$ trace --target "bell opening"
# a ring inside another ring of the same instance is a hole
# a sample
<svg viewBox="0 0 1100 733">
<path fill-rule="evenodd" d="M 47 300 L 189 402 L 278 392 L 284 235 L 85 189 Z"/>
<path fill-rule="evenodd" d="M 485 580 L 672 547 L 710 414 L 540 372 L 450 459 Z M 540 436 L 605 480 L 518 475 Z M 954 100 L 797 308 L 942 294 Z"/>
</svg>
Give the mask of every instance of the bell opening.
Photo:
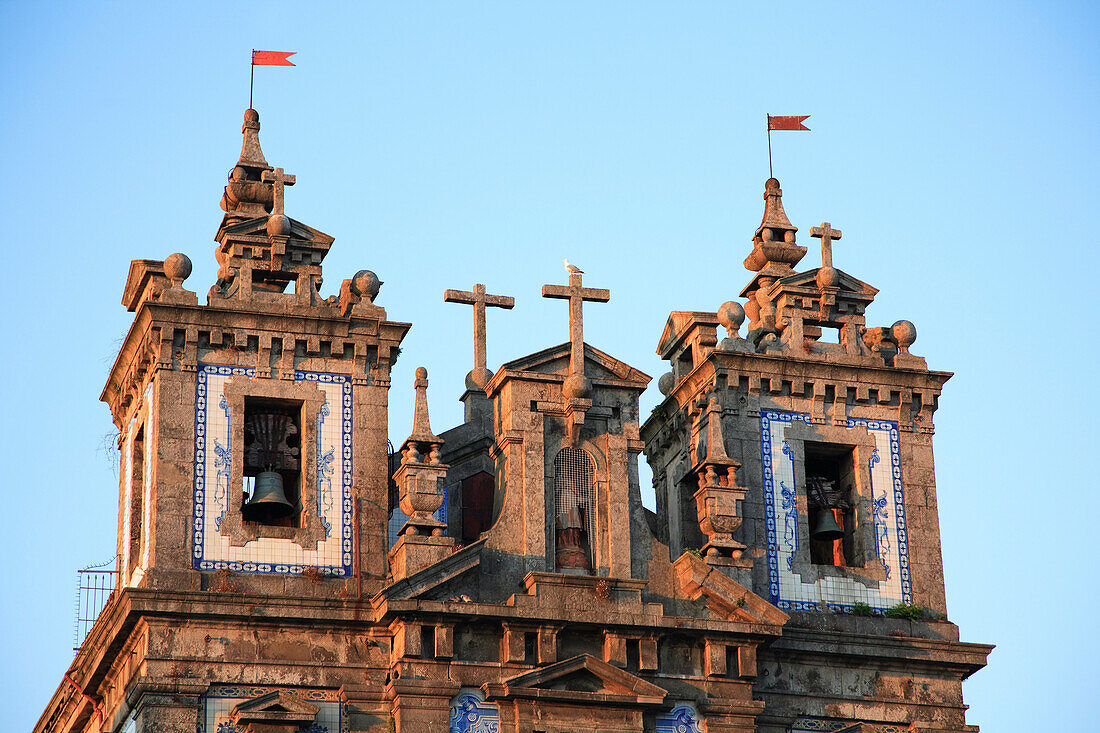
<svg viewBox="0 0 1100 733">
<path fill-rule="evenodd" d="M 807 511 L 810 557 L 812 564 L 845 567 L 856 567 L 856 536 L 857 520 L 854 507 L 858 504 L 855 450 L 853 446 L 805 442 L 805 466 Z"/>
<path fill-rule="evenodd" d="M 241 511 L 244 521 L 268 525 L 294 527 L 299 526 L 301 512 L 300 501 L 300 478 L 301 402 L 246 397 L 243 431 L 244 445 L 243 486 Z"/>
</svg>

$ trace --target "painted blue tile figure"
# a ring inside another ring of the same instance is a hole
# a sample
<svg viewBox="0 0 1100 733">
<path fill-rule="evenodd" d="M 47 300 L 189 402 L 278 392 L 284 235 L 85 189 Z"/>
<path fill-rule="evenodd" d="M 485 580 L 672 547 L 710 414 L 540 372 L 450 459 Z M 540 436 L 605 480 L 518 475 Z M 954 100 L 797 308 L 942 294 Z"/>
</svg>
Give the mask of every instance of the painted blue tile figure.
<svg viewBox="0 0 1100 733">
<path fill-rule="evenodd" d="M 496 706 L 486 703 L 480 695 L 472 692 L 463 692 L 453 699 L 450 715 L 450 733 L 499 733 L 499 716 Z"/>
<path fill-rule="evenodd" d="M 656 733 L 703 733 L 698 714 L 690 705 L 683 704 L 675 706 L 673 710 L 658 717 L 656 721 Z"/>
</svg>

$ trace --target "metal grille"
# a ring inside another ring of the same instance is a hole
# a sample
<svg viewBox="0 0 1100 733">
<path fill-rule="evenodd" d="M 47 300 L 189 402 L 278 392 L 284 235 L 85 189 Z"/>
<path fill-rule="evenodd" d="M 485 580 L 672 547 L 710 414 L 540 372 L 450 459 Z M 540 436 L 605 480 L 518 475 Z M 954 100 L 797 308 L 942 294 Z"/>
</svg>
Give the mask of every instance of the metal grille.
<svg viewBox="0 0 1100 733">
<path fill-rule="evenodd" d="M 116 565 L 116 558 L 112 558 L 102 563 L 90 565 L 78 571 L 78 583 L 75 603 L 74 650 L 78 650 L 114 591 L 118 574 L 117 570 L 105 568 Z"/>
<path fill-rule="evenodd" d="M 592 534 L 592 517 L 594 505 L 593 470 L 590 458 L 584 450 L 567 447 L 560 450 L 555 459 L 555 509 L 558 517 L 572 510 L 579 508 L 587 541 L 591 551 Z"/>
</svg>

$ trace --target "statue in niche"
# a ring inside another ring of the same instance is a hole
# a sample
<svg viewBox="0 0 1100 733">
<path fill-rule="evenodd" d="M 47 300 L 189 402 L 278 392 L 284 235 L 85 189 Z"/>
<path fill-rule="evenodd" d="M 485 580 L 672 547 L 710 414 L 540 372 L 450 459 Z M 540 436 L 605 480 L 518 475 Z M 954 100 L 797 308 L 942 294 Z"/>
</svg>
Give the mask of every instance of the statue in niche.
<svg viewBox="0 0 1100 733">
<path fill-rule="evenodd" d="M 587 539 L 584 527 L 583 509 L 579 506 L 558 513 L 556 535 L 556 565 L 558 569 L 570 570 L 591 571 L 587 556 Z"/>
</svg>

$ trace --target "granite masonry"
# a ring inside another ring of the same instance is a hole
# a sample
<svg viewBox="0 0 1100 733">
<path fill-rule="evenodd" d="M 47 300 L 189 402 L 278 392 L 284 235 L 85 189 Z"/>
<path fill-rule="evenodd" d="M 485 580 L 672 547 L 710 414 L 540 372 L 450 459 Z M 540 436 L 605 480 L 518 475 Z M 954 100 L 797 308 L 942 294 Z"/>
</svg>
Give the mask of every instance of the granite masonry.
<svg viewBox="0 0 1100 733">
<path fill-rule="evenodd" d="M 932 451 L 934 411 L 949 375 L 910 352 L 917 330 L 908 320 L 868 327 L 865 315 L 878 290 L 833 266 L 833 247 L 843 234 L 826 221 L 809 232 L 821 242 L 821 268 L 796 270 L 806 252 L 785 212 L 778 180 L 766 181 L 764 216 L 744 265 L 753 274 L 739 302 L 716 303 L 716 312 L 672 311 L 656 348 L 670 368 L 657 382 L 664 399 L 643 422 L 638 403 L 651 377 L 583 341 L 583 311 L 611 298 L 567 262 L 567 283 L 544 285 L 543 297 L 567 300 L 571 340 L 491 369 L 486 365 L 485 307 L 512 308 L 513 297 L 487 293 L 484 285 L 443 293 L 445 301 L 473 306 L 475 358 L 463 395 L 464 423 L 436 434 L 431 426 L 425 368 L 415 373 L 413 432 L 394 450 L 387 442 L 390 373 L 410 324 L 391 320 L 378 302 L 382 282 L 366 269 L 343 280 L 338 297 L 321 298 L 322 264 L 334 238 L 285 214 L 285 190 L 296 177 L 268 164 L 260 147 L 258 113 L 245 112 L 242 151 L 225 187 L 215 253 L 220 270 L 204 306 L 185 285 L 192 263 L 183 254 L 131 263 L 122 299 L 135 318 L 101 394 L 121 434 L 116 588 L 36 726 L 36 731 L 227 733 L 626 733 L 780 733 L 810 731 L 960 733 L 978 729 L 965 723 L 961 681 L 985 665 L 991 646 L 962 642 L 946 615 Z M 643 456 L 652 470 L 657 512 L 642 506 L 638 467 Z"/>
</svg>

